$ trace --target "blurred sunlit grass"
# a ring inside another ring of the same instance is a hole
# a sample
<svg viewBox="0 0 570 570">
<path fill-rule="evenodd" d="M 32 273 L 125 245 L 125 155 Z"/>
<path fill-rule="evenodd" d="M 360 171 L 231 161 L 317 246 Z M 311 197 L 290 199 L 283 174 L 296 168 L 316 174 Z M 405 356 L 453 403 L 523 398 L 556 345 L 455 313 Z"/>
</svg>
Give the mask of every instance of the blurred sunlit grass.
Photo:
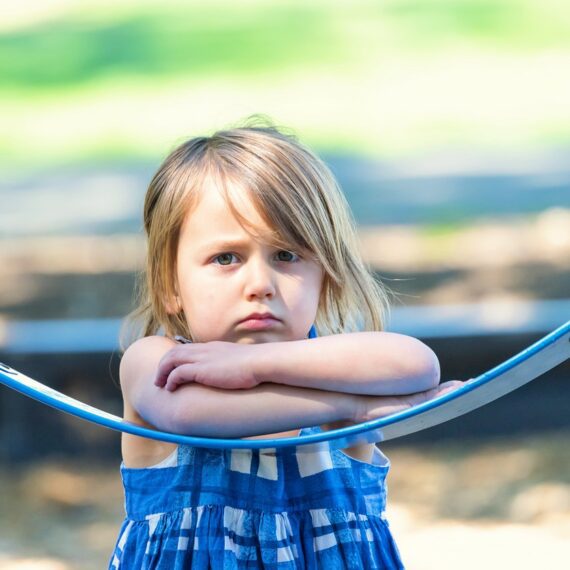
<svg viewBox="0 0 570 570">
<path fill-rule="evenodd" d="M 81 160 L 160 157 L 186 136 L 230 125 L 253 113 L 266 113 L 280 123 L 293 126 L 304 140 L 325 150 L 388 156 L 436 148 L 464 146 L 492 148 L 566 144 L 570 142 L 570 85 L 563 70 L 570 68 L 570 11 L 562 0 L 431 0 L 347 1 L 333 0 L 307 3 L 296 0 L 265 2 L 154 0 L 118 2 L 88 0 L 79 4 L 63 0 L 45 3 L 27 0 L 7 9 L 0 27 L 0 164 L 18 167 Z"/>
</svg>

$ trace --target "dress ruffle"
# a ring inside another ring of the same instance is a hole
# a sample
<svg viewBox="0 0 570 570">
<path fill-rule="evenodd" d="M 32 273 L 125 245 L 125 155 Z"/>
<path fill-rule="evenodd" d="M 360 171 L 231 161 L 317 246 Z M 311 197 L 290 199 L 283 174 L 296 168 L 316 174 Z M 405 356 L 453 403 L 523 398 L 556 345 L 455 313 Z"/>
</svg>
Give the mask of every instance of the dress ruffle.
<svg viewBox="0 0 570 570">
<path fill-rule="evenodd" d="M 337 509 L 312 509 L 308 511 L 270 513 L 218 505 L 189 507 L 176 511 L 149 515 L 142 521 L 125 520 L 110 568 L 179 569 L 208 570 L 212 568 L 223 570 L 261 569 L 272 570 L 324 569 L 328 570 L 345 569 L 403 569 L 396 545 L 389 530 L 388 522 L 381 516 L 364 515 Z"/>
</svg>

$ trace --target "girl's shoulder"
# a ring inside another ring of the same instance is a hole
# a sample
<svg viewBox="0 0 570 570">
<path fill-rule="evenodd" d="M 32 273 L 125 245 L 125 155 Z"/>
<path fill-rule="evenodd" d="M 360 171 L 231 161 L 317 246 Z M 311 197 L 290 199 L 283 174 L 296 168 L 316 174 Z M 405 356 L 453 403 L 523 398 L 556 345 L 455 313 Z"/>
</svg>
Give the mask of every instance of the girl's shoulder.
<svg viewBox="0 0 570 570">
<path fill-rule="evenodd" d="M 179 344 L 175 339 L 161 335 L 153 335 L 149 336 L 145 336 L 138 339 L 128 346 L 124 353 L 123 358 L 127 353 L 136 352 L 154 347 L 172 347 Z"/>
<path fill-rule="evenodd" d="M 148 336 L 137 340 L 128 347 L 123 355 L 120 365 L 120 382 L 123 395 L 123 414 L 125 420 L 151 428 L 155 427 L 145 420 L 138 412 L 141 400 L 149 401 L 149 390 L 153 389 L 153 381 L 156 370 L 161 359 L 169 350 L 178 345 L 174 340 L 163 336 Z M 123 462 L 126 467 L 143 468 L 159 462 L 171 454 L 176 449 L 176 445 L 166 443 L 139 437 L 124 433 L 122 437 L 122 448 Z"/>
<path fill-rule="evenodd" d="M 149 336 L 138 339 L 125 350 L 119 366 L 119 379 L 124 402 L 129 402 L 136 407 L 137 396 L 148 389 L 149 385 L 154 384 L 154 378 L 160 362 L 162 358 L 166 353 L 177 345 L 176 341 L 164 336 Z"/>
<path fill-rule="evenodd" d="M 140 338 L 128 346 L 121 358 L 119 371 L 121 387 L 123 388 L 132 383 L 133 379 L 144 377 L 157 368 L 158 364 L 165 353 L 178 345 L 177 341 L 165 336 L 154 335 Z"/>
</svg>

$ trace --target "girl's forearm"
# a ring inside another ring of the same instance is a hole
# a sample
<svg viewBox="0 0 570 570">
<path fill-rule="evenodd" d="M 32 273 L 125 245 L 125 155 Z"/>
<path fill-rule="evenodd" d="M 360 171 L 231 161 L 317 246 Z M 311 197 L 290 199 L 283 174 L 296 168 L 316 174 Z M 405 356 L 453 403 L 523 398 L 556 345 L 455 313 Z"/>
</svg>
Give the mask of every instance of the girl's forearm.
<svg viewBox="0 0 570 570">
<path fill-rule="evenodd" d="M 302 388 L 266 383 L 248 390 L 225 390 L 197 384 L 185 384 L 172 393 L 149 385 L 147 395 L 138 401 L 137 410 L 143 418 L 159 429 L 184 434 L 207 437 L 234 438 L 268 434 L 343 420 L 354 421 L 360 411 L 360 398 L 350 394 Z"/>
<path fill-rule="evenodd" d="M 366 395 L 404 395 L 431 389 L 439 383 L 440 371 L 438 359 L 431 349 L 417 339 L 400 334 L 380 332 L 363 332 L 326 336 L 315 339 L 255 345 L 254 373 L 257 380 L 308 388 Z"/>
</svg>

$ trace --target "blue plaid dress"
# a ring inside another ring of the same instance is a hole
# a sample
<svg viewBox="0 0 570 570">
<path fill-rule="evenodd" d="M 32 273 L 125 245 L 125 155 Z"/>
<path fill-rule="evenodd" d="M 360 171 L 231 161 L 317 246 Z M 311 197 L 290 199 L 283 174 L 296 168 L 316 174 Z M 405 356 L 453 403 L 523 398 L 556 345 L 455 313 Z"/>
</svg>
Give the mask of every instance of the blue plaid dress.
<svg viewBox="0 0 570 570">
<path fill-rule="evenodd" d="M 213 450 L 180 445 L 170 457 L 155 467 L 137 469 L 121 466 L 126 514 L 109 567 L 113 569 L 177 569 L 220 570 L 265 569 L 269 570 L 310 569 L 334 570 L 341 569 L 402 569 L 403 565 L 385 517 L 386 488 L 385 481 L 389 466 L 389 460 L 375 447 L 372 464 L 353 459 L 340 450 L 331 449 L 328 442 L 281 449 L 245 450 Z M 301 430 L 302 435 L 321 431 L 320 426 Z"/>
</svg>

